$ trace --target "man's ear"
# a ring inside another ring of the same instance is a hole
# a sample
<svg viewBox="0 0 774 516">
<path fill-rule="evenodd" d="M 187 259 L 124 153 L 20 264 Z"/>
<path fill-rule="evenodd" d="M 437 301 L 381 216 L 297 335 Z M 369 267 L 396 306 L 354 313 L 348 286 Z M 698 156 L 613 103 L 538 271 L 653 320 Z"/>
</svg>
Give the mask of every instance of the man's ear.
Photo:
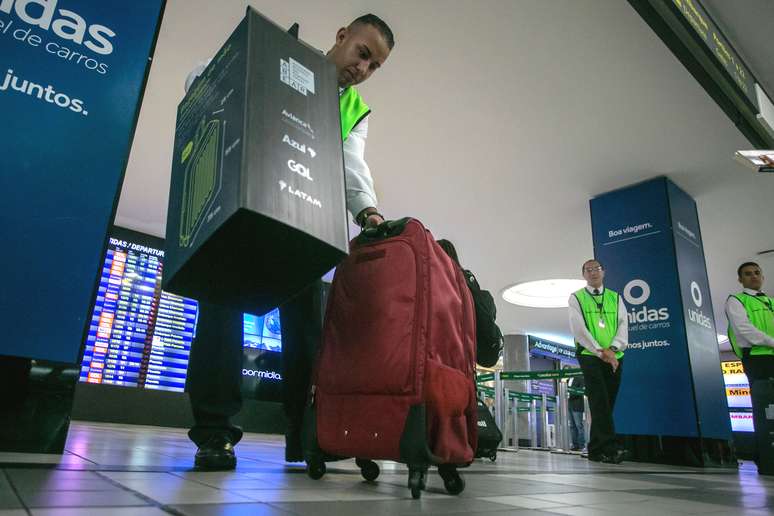
<svg viewBox="0 0 774 516">
<path fill-rule="evenodd" d="M 336 36 L 336 44 L 338 45 L 342 43 L 346 38 L 348 34 L 348 30 L 346 27 L 342 27 L 337 31 Z"/>
</svg>

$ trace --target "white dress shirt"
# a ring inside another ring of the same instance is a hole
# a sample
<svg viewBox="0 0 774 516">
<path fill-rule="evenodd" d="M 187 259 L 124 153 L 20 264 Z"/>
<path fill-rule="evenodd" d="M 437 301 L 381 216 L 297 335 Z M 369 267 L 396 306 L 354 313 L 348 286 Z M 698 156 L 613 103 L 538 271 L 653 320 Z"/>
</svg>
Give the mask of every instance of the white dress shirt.
<svg viewBox="0 0 774 516">
<path fill-rule="evenodd" d="M 726 302 L 725 310 L 727 317 L 735 336 L 737 345 L 741 348 L 751 348 L 753 345 L 774 347 L 774 338 L 757 329 L 750 321 L 744 305 L 734 296 L 729 296 Z M 755 290 L 746 288 L 742 291 L 754 297 L 759 292 Z"/>
<path fill-rule="evenodd" d="M 377 198 L 375 193 L 373 179 L 369 168 L 364 158 L 366 138 L 367 140 L 369 115 L 359 122 L 351 131 L 349 135 L 343 142 L 343 157 L 345 173 L 346 205 L 354 219 L 364 208 L 377 207 Z"/>
<path fill-rule="evenodd" d="M 588 330 L 585 321 L 580 305 L 574 294 L 571 294 L 568 301 L 569 307 L 569 321 L 571 332 L 576 342 L 595 355 L 600 356 L 603 348 L 599 345 Z M 610 347 L 614 351 L 623 351 L 626 349 L 628 340 L 628 322 L 627 311 L 621 296 L 619 294 L 618 319 L 618 328 Z M 595 289 L 587 285 L 586 290 L 593 295 Z M 604 292 L 604 286 L 600 286 L 599 293 Z"/>
<path fill-rule="evenodd" d="M 364 158 L 366 140 L 368 133 L 368 115 L 352 129 L 349 135 L 343 142 L 343 157 L 345 172 L 346 206 L 354 219 L 364 208 L 377 207 L 377 200 L 372 176 L 369 168 Z M 200 62 L 187 76 L 184 87 L 186 94 L 196 78 L 202 74 L 211 61 L 210 59 Z"/>
</svg>

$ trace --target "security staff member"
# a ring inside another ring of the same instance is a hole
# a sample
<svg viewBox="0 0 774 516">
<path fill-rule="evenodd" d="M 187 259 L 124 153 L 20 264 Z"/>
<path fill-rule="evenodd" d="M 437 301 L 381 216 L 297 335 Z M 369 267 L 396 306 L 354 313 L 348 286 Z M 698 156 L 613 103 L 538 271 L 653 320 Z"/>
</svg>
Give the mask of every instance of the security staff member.
<svg viewBox="0 0 774 516">
<path fill-rule="evenodd" d="M 623 361 L 623 353 L 627 345 L 628 335 L 627 311 L 619 294 L 603 287 L 604 269 L 599 261 L 592 259 L 582 264 L 582 274 L 588 285 L 569 296 L 569 323 L 576 345 L 578 361 L 583 372 L 591 416 L 590 440 L 588 444 L 588 459 L 592 461 L 617 464 L 623 461 L 624 455 L 616 440 L 613 418 L 614 405 L 620 384 Z"/>
<path fill-rule="evenodd" d="M 200 469 L 213 470 L 233 469 L 236 465 L 234 446 L 242 437 L 242 431 L 229 420 L 241 409 L 242 331 L 242 314 L 219 306 L 200 302 L 196 337 L 191 349 L 186 389 L 189 393 L 195 423 L 188 436 L 199 447 L 195 457 L 195 466 Z M 367 79 L 384 64 L 394 45 L 394 34 L 385 22 L 373 14 L 366 14 L 337 31 L 334 44 L 326 56 L 336 66 L 339 88 L 347 208 L 360 226 L 374 226 L 384 221 L 376 208 L 377 202 L 370 170 L 364 159 L 364 153 L 370 110 L 354 87 Z M 288 423 L 286 438 L 286 461 L 303 461 L 301 443 L 301 426 L 315 352 L 321 337 L 322 315 L 321 286 L 318 280 L 280 308 L 280 320 L 283 336 L 282 350 L 284 395 L 283 404 Z M 190 73 L 185 85 L 187 91 L 208 64 L 202 63 Z"/>
<path fill-rule="evenodd" d="M 760 266 L 753 262 L 745 262 L 739 266 L 737 271 L 739 283 L 743 286 L 742 292 L 729 296 L 726 303 L 725 310 L 729 322 L 728 335 L 733 351 L 741 360 L 750 385 L 759 380 L 774 378 L 774 299 L 761 291 L 765 279 Z M 754 409 L 753 420 L 756 431 L 764 427 L 765 422 L 757 420 Z"/>
</svg>

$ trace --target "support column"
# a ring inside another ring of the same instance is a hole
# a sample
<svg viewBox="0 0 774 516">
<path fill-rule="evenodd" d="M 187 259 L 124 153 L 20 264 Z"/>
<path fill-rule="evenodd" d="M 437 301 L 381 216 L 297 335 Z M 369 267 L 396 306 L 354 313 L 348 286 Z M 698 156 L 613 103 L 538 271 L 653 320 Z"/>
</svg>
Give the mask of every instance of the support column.
<svg viewBox="0 0 774 516">
<path fill-rule="evenodd" d="M 726 461 L 731 432 L 724 386 L 719 360 L 719 352 L 696 203 L 690 196 L 664 176 L 595 197 L 590 202 L 595 255 L 605 268 L 605 286 L 622 295 L 628 313 L 629 347 L 624 357 L 622 382 L 615 409 L 616 433 L 626 435 L 629 446 L 637 459 L 697 466 Z M 638 449 L 649 449 L 646 454 L 638 454 Z"/>
<path fill-rule="evenodd" d="M 521 334 L 504 335 L 503 366 L 503 371 L 525 371 L 530 370 L 529 351 L 528 336 Z M 530 438 L 529 423 L 529 412 L 523 412 L 518 414 L 518 430 L 519 434 L 518 438 L 522 443 L 504 443 L 505 445 L 520 444 L 526 447 Z M 512 391 L 525 392 L 529 392 L 529 381 L 504 381 L 505 387 Z M 507 435 L 515 435 L 513 427 L 511 428 Z M 509 424 L 512 425 L 513 418 L 509 418 Z"/>
</svg>

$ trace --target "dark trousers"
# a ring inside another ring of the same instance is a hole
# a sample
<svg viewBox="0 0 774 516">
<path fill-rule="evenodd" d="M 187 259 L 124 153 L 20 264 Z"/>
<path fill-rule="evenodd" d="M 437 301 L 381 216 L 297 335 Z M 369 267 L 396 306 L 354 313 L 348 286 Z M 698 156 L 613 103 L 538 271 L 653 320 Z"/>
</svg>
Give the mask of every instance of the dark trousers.
<svg viewBox="0 0 774 516">
<path fill-rule="evenodd" d="M 231 423 L 231 418 L 239 412 L 242 406 L 241 383 L 241 374 L 243 357 L 242 332 L 243 322 L 241 313 L 221 306 L 199 301 L 199 308 L 196 332 L 191 348 L 187 376 L 186 387 L 191 403 L 194 420 L 194 425 L 189 432 L 189 437 L 198 447 L 214 436 L 227 436 L 234 444 L 242 438 L 242 430 Z"/>
<path fill-rule="evenodd" d="M 300 445 L 300 433 L 312 378 L 313 368 L 322 338 L 323 315 L 324 311 L 322 281 L 318 280 L 309 286 L 288 302 L 280 306 L 280 322 L 282 327 L 283 359 L 283 406 L 287 421 L 287 435 L 299 440 L 297 444 Z"/>
<path fill-rule="evenodd" d="M 754 356 L 749 354 L 749 349 L 744 349 L 743 352 L 742 362 L 751 390 L 754 383 L 759 380 L 765 380 L 770 378 L 774 378 L 774 355 L 756 355 Z M 756 416 L 761 411 L 756 409 L 755 405 L 753 405 L 753 422 L 756 433 L 761 429 L 765 428 L 765 422 L 759 420 Z M 757 398 L 751 397 L 754 404 Z"/>
<path fill-rule="evenodd" d="M 583 417 L 583 411 L 570 410 L 568 411 L 569 417 L 571 440 L 571 447 L 578 449 L 583 449 L 585 446 L 585 431 Z"/>
<path fill-rule="evenodd" d="M 191 402 L 194 419 L 194 425 L 189 432 L 189 437 L 198 447 L 213 436 L 228 436 L 234 444 L 242 438 L 242 431 L 230 421 L 242 408 L 241 388 L 243 361 L 243 318 L 242 313 L 215 305 L 200 302 L 196 336 L 191 348 L 186 386 Z M 316 281 L 280 308 L 280 322 L 282 330 L 283 402 L 289 431 L 300 430 L 315 357 L 321 335 L 322 321 L 322 294 L 321 281 Z"/>
<path fill-rule="evenodd" d="M 588 453 L 591 458 L 604 454 L 610 454 L 616 451 L 617 446 L 613 417 L 614 406 L 620 384 L 623 363 L 623 359 L 619 360 L 619 368 L 614 373 L 611 366 L 595 356 L 579 354 L 578 359 L 584 376 L 586 393 L 588 398 L 591 417 L 590 439 L 588 445 Z"/>
</svg>

